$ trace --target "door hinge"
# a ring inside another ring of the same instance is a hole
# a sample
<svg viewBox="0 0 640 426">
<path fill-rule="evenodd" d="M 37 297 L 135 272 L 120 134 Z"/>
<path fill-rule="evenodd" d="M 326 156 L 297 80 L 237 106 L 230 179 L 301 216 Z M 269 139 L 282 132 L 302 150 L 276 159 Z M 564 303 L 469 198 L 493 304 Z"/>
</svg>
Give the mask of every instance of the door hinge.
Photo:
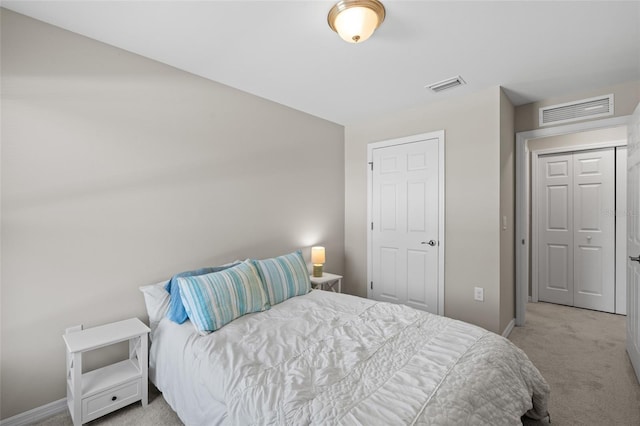
<svg viewBox="0 0 640 426">
<path fill-rule="evenodd" d="M 371 230 L 375 229 L 374 228 L 374 225 L 372 221 L 371 223 Z"/>
<path fill-rule="evenodd" d="M 373 281 L 371 281 L 370 284 L 370 288 L 372 291 L 373 287 Z"/>
<path fill-rule="evenodd" d="M 368 163 L 370 166 L 371 171 L 373 171 L 373 162 L 371 162 Z"/>
</svg>

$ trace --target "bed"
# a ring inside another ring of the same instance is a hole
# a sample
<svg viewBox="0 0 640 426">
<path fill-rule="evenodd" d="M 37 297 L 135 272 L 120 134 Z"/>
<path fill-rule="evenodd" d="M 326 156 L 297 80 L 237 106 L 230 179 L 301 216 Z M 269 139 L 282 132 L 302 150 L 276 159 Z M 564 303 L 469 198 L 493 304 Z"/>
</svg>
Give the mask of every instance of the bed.
<svg viewBox="0 0 640 426">
<path fill-rule="evenodd" d="M 534 419 L 547 418 L 548 384 L 524 353 L 505 338 L 470 324 L 405 307 L 321 290 L 308 290 L 305 294 L 289 297 L 266 310 L 242 315 L 209 334 L 200 333 L 188 319 L 180 325 L 159 314 L 165 307 L 154 308 L 147 303 L 152 328 L 149 377 L 186 425 L 305 425 L 309 424 L 386 425 L 416 424 L 433 425 L 520 425 L 522 416 Z M 147 302 L 152 286 L 148 286 L 144 296 Z"/>
</svg>

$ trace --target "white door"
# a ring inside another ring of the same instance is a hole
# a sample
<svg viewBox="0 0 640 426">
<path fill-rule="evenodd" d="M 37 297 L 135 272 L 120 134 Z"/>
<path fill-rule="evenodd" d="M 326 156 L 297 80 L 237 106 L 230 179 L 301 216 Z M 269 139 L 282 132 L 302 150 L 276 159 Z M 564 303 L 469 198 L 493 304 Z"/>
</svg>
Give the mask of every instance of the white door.
<svg viewBox="0 0 640 426">
<path fill-rule="evenodd" d="M 615 312 L 615 157 L 613 147 L 608 149 L 539 157 L 538 175 L 538 280 L 539 300 L 610 312 Z"/>
<path fill-rule="evenodd" d="M 538 176 L 539 183 L 538 190 L 538 270 L 539 300 L 572 306 L 574 289 L 573 270 L 573 158 L 571 154 L 540 157 L 538 165 L 539 169 Z"/>
<path fill-rule="evenodd" d="M 439 287 L 439 138 L 429 139 L 376 148 L 372 149 L 371 204 L 371 281 L 370 296 L 377 300 L 404 304 L 433 313 L 438 313 Z"/>
<path fill-rule="evenodd" d="M 591 151 L 574 154 L 574 266 L 574 306 L 615 313 L 615 152 L 613 147 L 605 150 Z"/>
<path fill-rule="evenodd" d="M 628 239 L 627 252 L 629 256 L 627 274 L 627 350 L 639 381 L 640 381 L 640 105 L 638 105 L 633 114 L 631 122 L 628 127 L 629 131 L 628 135 L 627 180 L 627 233 Z"/>
</svg>

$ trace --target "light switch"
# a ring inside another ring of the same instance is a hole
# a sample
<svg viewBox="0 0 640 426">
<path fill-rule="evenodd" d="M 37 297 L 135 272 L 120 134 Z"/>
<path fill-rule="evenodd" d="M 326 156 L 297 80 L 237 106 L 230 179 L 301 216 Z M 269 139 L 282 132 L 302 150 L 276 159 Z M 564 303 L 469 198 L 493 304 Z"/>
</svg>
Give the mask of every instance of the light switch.
<svg viewBox="0 0 640 426">
<path fill-rule="evenodd" d="M 482 302 L 484 301 L 484 289 L 479 287 L 474 287 L 474 300 Z"/>
</svg>

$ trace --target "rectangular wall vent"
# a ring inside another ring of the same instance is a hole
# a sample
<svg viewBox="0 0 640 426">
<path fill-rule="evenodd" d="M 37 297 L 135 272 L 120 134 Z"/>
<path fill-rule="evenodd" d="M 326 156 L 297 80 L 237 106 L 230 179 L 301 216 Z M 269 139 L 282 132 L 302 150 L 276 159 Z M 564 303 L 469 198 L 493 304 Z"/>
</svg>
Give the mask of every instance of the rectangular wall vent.
<svg viewBox="0 0 640 426">
<path fill-rule="evenodd" d="M 425 87 L 437 93 L 438 92 L 460 86 L 467 83 L 462 79 L 460 75 L 450 78 L 434 83 L 430 84 Z"/>
<path fill-rule="evenodd" d="M 610 116 L 614 114 L 614 94 L 601 96 L 573 102 L 544 107 L 539 109 L 539 126 L 545 126 L 572 122 L 600 117 Z"/>
</svg>

